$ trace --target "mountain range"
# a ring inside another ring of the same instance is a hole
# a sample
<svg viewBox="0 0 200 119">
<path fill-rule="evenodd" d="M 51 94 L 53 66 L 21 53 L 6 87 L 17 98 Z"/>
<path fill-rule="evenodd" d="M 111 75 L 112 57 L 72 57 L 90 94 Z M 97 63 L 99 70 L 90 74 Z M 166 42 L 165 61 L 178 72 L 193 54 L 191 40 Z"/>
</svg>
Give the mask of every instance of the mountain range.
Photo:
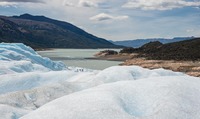
<svg viewBox="0 0 200 119">
<path fill-rule="evenodd" d="M 169 43 L 181 41 L 193 39 L 195 37 L 176 37 L 171 39 L 159 38 L 144 39 L 127 40 L 121 41 L 109 41 L 117 45 L 120 45 L 128 47 L 138 48 L 142 46 L 147 43 L 151 42 L 158 41 L 164 44 Z"/>
<path fill-rule="evenodd" d="M 8 17 L 6 16 L 0 16 L 0 42 L 19 43 L 23 43 L 34 48 L 118 48 L 122 46 L 119 46 L 115 45 L 108 41 L 102 38 L 100 38 L 88 33 L 85 31 L 67 22 L 55 20 L 44 16 L 35 16 L 28 14 L 22 14 L 24 15 Z"/>
</svg>

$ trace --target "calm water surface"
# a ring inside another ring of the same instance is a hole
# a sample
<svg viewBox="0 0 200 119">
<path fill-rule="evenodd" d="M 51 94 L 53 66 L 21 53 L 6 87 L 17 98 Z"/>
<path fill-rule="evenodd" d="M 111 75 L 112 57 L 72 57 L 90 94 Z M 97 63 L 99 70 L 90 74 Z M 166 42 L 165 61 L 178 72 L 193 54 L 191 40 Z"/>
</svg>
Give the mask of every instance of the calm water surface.
<svg viewBox="0 0 200 119">
<path fill-rule="evenodd" d="M 90 59 L 86 59 L 84 58 L 89 58 L 94 57 L 92 56 L 100 51 L 104 50 L 106 49 L 53 49 L 55 50 L 42 51 L 38 51 L 39 54 L 44 57 L 47 57 L 55 61 L 60 61 L 64 62 L 67 66 L 71 66 L 82 67 L 92 69 L 96 69 L 101 70 L 107 68 L 111 66 L 116 66 L 123 62 L 114 61 L 96 60 Z M 112 50 L 119 51 L 119 49 L 118 49 L 114 49 Z"/>
</svg>

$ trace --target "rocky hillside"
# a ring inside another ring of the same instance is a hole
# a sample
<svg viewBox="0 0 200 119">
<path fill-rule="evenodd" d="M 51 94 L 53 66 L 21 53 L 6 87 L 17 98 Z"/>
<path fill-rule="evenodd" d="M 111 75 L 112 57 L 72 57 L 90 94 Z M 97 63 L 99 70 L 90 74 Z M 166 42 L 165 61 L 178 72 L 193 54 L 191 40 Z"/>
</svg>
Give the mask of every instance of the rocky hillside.
<svg viewBox="0 0 200 119">
<path fill-rule="evenodd" d="M 173 43 L 163 44 L 159 42 L 151 42 L 142 46 L 143 47 L 137 48 L 126 48 L 121 51 L 121 53 L 139 53 L 141 57 L 142 56 L 149 58 L 147 59 L 162 60 L 200 60 L 200 52 L 199 54 L 200 48 L 200 38 L 194 38 L 196 39 L 182 41 Z"/>
<path fill-rule="evenodd" d="M 4 16 L 0 16 L 0 42 L 12 42 L 23 43 L 30 46 L 34 48 L 119 48 L 120 46 L 115 45 L 104 39 L 100 38 L 88 33 L 81 29 L 69 23 L 52 19 L 48 18 L 44 16 L 33 16 L 28 14 L 24 14 L 24 15 L 9 17 Z"/>
<path fill-rule="evenodd" d="M 121 46 L 131 47 L 138 48 L 144 45 L 145 44 L 150 43 L 148 42 L 153 42 L 158 41 L 164 44 L 175 42 L 177 42 L 187 40 L 193 39 L 195 37 L 176 37 L 171 39 L 159 38 L 144 39 L 127 40 L 121 41 L 110 41 L 113 43 L 117 45 L 123 45 Z"/>
</svg>

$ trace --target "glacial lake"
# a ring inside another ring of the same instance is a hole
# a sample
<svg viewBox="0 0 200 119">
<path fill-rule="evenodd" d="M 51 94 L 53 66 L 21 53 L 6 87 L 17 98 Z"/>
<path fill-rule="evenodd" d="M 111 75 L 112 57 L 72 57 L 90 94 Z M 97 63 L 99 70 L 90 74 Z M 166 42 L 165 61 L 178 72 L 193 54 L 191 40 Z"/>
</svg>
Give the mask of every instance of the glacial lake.
<svg viewBox="0 0 200 119">
<path fill-rule="evenodd" d="M 85 59 L 87 58 L 91 58 L 95 56 L 92 56 L 100 51 L 107 50 L 105 49 L 54 49 L 52 50 L 42 51 L 38 51 L 38 52 L 41 56 L 50 58 L 52 60 L 57 61 L 61 61 L 67 65 L 67 66 L 84 67 L 84 68 L 100 70 L 107 68 L 111 66 L 116 66 L 123 62 L 115 61 L 98 60 L 94 59 Z M 118 51 L 121 49 L 110 49 L 113 50 Z"/>
</svg>

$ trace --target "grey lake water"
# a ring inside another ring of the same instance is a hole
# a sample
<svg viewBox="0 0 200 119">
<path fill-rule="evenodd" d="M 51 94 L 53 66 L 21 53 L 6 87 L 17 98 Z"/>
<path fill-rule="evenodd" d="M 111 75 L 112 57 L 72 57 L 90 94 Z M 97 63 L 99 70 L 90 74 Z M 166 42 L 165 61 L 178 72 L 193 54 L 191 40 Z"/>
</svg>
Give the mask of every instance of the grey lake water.
<svg viewBox="0 0 200 119">
<path fill-rule="evenodd" d="M 105 49 L 54 49 L 52 50 L 42 51 L 38 51 L 39 54 L 44 57 L 47 57 L 55 61 L 60 61 L 64 62 L 67 66 L 84 67 L 85 68 L 101 70 L 107 68 L 111 66 L 116 66 L 123 62 L 115 61 L 98 60 L 94 59 L 88 59 L 86 58 L 91 58 L 95 56 L 92 56 L 100 51 L 107 50 Z M 119 51 L 119 49 L 113 49 L 111 50 Z"/>
</svg>

